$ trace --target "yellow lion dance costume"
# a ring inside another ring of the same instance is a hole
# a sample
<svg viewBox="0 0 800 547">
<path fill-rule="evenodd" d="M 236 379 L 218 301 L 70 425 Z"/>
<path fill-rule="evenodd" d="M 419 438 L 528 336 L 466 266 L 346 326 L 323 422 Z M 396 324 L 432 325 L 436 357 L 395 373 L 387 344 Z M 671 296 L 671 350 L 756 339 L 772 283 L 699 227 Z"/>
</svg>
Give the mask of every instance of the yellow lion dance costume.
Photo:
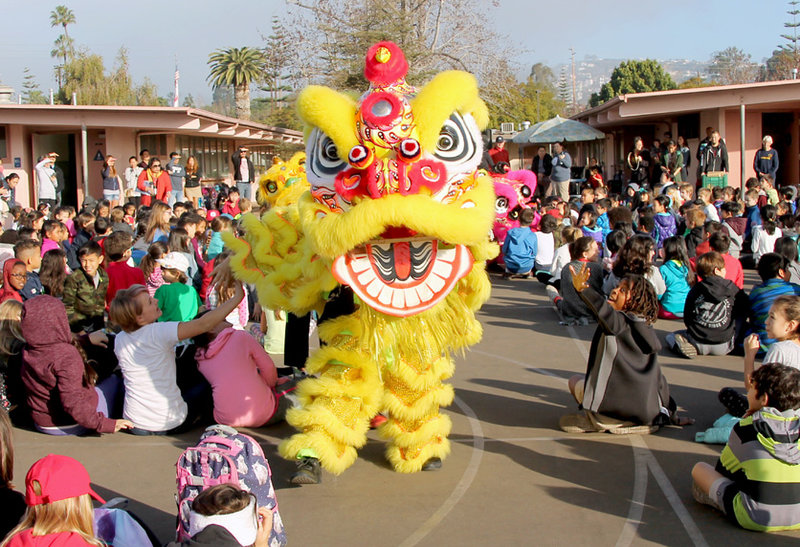
<svg viewBox="0 0 800 547">
<path fill-rule="evenodd" d="M 289 161 L 284 161 L 278 157 L 273 158 L 273 164 L 259 180 L 259 191 L 257 199 L 260 205 L 272 207 L 277 206 L 288 206 L 297 202 L 300 196 L 309 189 L 305 174 L 305 163 L 306 155 L 302 152 L 296 152 Z"/>
<path fill-rule="evenodd" d="M 358 101 L 326 87 L 309 86 L 298 97 L 298 110 L 306 125 L 306 171 L 310 188 L 294 207 L 275 207 L 261 219 L 249 214 L 244 219 L 245 238 L 225 240 L 234 251 L 232 266 L 240 279 L 256 285 L 261 304 L 302 314 L 314 309 L 321 313 L 330 292 L 342 286 L 351 288 L 356 312 L 321 323 L 319 333 L 324 345 L 307 360 L 306 369 L 313 376 L 301 381 L 297 391 L 301 406 L 288 411 L 287 421 L 300 431 L 280 444 L 280 454 L 289 460 L 311 455 L 329 472 L 339 474 L 355 462 L 357 449 L 366 443 L 370 420 L 381 411 L 389 418 L 377 431 L 388 442 L 387 457 L 396 471 L 408 473 L 435 467 L 449 452 L 450 419 L 439 410 L 453 401 L 453 386 L 442 383 L 455 372 L 451 353 L 478 342 L 483 332 L 473 313 L 489 298 L 490 288 L 484 261 L 495 256 L 498 248 L 487 239 L 495 216 L 493 182 L 485 172 L 476 170 L 482 155 L 481 129 L 489 120 L 473 75 L 458 71 L 442 72 L 419 92 L 404 81 L 408 66 L 401 49 L 392 42 L 380 42 L 368 50 L 364 74 L 372 85 Z"/>
</svg>

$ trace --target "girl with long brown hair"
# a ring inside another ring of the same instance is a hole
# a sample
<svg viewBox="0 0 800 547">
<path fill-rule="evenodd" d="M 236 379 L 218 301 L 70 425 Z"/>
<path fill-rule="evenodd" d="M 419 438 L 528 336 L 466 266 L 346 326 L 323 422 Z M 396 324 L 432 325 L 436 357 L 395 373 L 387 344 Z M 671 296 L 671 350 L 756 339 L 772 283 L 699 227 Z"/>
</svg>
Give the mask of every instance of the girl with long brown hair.
<svg viewBox="0 0 800 547">
<path fill-rule="evenodd" d="M 116 169 L 116 158 L 109 154 L 105 159 L 101 173 L 103 180 L 103 198 L 109 201 L 112 208 L 119 204 L 120 194 L 122 186 L 121 178 Z"/>
</svg>

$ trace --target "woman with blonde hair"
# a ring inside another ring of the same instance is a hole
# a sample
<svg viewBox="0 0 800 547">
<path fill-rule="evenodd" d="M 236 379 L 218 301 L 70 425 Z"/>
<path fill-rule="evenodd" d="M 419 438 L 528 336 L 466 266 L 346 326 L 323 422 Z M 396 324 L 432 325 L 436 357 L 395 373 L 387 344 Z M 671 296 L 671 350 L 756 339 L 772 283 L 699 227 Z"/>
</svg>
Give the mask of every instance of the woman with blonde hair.
<svg viewBox="0 0 800 547">
<path fill-rule="evenodd" d="M 25 342 L 21 331 L 20 322 L 23 306 L 21 302 L 14 300 L 7 300 L 0 304 L 0 409 L 10 412 L 13 406 L 18 406 L 24 403 L 25 394 L 20 377 L 20 372 L 22 363 L 21 352 Z"/>
<path fill-rule="evenodd" d="M 172 216 L 172 210 L 166 203 L 159 201 L 155 201 L 152 206 L 148 216 L 147 225 L 144 238 L 147 243 L 151 244 L 156 241 L 163 241 L 167 243 L 170 231 L 170 220 Z"/>
<path fill-rule="evenodd" d="M 28 507 L 20 523 L 14 528 L 0 545 L 0 547 L 23 547 L 56 545 L 73 546 L 103 546 L 106 544 L 95 536 L 93 525 L 93 513 L 92 498 L 102 503 L 106 503 L 91 489 L 89 475 L 81 463 L 67 456 L 50 454 L 34 463 L 27 474 L 25 499 Z"/>
<path fill-rule="evenodd" d="M 101 173 L 103 180 L 103 198 L 109 201 L 112 208 L 119 204 L 120 194 L 122 186 L 122 182 L 116 168 L 116 158 L 109 154 L 105 159 Z"/>
<path fill-rule="evenodd" d="M 200 200 L 202 197 L 201 182 L 202 174 L 195 156 L 189 156 L 186 163 L 185 170 L 186 174 L 184 188 L 185 197 L 191 201 L 193 205 L 193 208 L 197 209 L 200 205 Z"/>
</svg>

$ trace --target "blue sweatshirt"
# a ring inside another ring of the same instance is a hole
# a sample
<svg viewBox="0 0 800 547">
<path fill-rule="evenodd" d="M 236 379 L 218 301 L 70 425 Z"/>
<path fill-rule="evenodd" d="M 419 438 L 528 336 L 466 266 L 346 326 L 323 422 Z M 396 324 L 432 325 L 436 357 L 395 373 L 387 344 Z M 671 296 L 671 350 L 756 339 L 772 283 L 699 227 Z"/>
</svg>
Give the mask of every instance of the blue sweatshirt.
<svg viewBox="0 0 800 547">
<path fill-rule="evenodd" d="M 513 228 L 507 232 L 503 247 L 504 262 L 508 271 L 512 273 L 528 273 L 533 269 L 537 250 L 537 238 L 528 225 L 523 227 Z"/>
</svg>

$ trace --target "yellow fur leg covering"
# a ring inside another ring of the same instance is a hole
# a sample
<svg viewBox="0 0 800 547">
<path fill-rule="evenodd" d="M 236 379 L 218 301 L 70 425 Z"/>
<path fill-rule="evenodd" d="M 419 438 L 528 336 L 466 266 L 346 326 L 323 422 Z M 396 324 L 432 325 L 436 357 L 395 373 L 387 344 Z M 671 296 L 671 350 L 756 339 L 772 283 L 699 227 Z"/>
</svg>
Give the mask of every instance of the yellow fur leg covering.
<svg viewBox="0 0 800 547">
<path fill-rule="evenodd" d="M 449 417 L 439 414 L 439 407 L 450 405 L 454 396 L 453 387 L 441 381 L 452 376 L 454 368 L 452 358 L 443 357 L 429 364 L 412 361 L 400 360 L 393 366 L 383 370 L 384 390 L 384 407 L 390 418 L 379 430 L 381 436 L 391 441 L 387 449 L 386 456 L 396 471 L 410 473 L 419 471 L 428 459 L 436 457 L 443 459 L 449 454 L 449 442 L 447 438 L 452 425 Z"/>
<path fill-rule="evenodd" d="M 341 348 L 326 346 L 314 353 L 307 362 L 307 370 L 320 376 L 305 379 L 298 385 L 297 394 L 302 407 L 291 409 L 287 412 L 287 422 L 302 432 L 279 444 L 279 452 L 284 458 L 294 459 L 300 450 L 311 448 L 318 454 L 322 466 L 331 473 L 340 474 L 354 462 L 357 456 L 355 449 L 365 444 L 370 419 L 378 412 L 381 402 L 382 389 L 376 365 L 370 358 L 359 352 Z"/>
</svg>

